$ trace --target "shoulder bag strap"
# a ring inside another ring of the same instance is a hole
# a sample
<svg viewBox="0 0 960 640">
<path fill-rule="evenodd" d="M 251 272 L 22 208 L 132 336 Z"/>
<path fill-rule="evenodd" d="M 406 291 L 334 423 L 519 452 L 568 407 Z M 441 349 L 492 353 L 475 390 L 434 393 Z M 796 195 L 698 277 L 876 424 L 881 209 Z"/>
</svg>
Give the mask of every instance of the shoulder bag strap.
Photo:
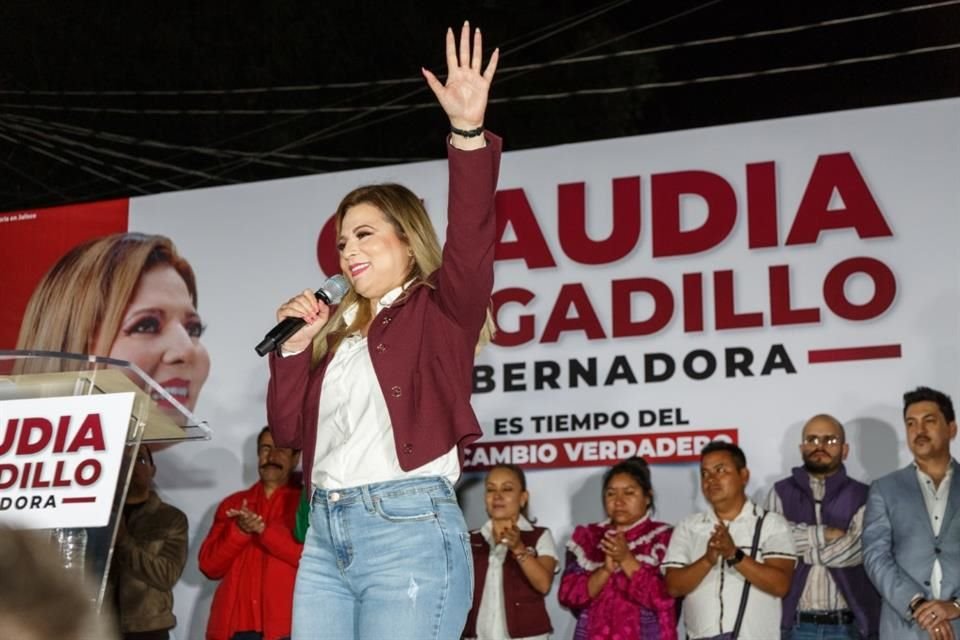
<svg viewBox="0 0 960 640">
<path fill-rule="evenodd" d="M 745 581 L 742 592 L 737 616 L 732 634 L 734 640 L 738 638 L 746 608 L 749 592 L 751 585 L 750 581 Z M 763 521 L 766 515 L 766 510 L 758 519 L 755 528 L 750 555 L 751 558 L 755 558 L 758 550 L 761 531 Z"/>
</svg>

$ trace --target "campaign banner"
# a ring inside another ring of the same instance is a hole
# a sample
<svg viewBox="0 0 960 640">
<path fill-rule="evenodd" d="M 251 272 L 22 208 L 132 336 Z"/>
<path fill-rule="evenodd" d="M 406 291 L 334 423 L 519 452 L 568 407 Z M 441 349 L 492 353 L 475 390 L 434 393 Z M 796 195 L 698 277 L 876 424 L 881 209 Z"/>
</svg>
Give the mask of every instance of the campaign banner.
<svg viewBox="0 0 960 640">
<path fill-rule="evenodd" d="M 31 529 L 101 527 L 108 524 L 119 475 L 134 398 L 134 392 L 112 394 L 24 399 L 0 401 L 0 525 Z"/>
<path fill-rule="evenodd" d="M 604 470 L 623 456 L 640 455 L 651 463 L 657 518 L 670 524 L 707 507 L 700 490 L 698 455 L 707 438 L 735 440 L 747 453 L 750 498 L 762 502 L 773 483 L 800 463 L 800 431 L 805 421 L 820 412 L 835 415 L 847 428 L 847 474 L 868 482 L 908 463 L 901 404 L 903 391 L 927 384 L 958 397 L 960 356 L 960 263 L 957 259 L 960 147 L 960 99 L 948 99 L 514 151 L 507 131 L 496 200 L 495 286 L 490 304 L 499 333 L 476 357 L 471 397 L 484 437 L 469 446 L 458 492 L 469 526 L 478 528 L 485 520 L 483 469 L 504 460 L 526 468 L 531 513 L 563 546 L 576 524 L 605 519 L 601 488 Z M 132 287 L 130 309 L 162 310 L 148 327 L 132 316 L 102 355 L 121 354 L 173 390 L 214 431 L 211 441 L 186 443 L 156 453 L 156 484 L 163 498 L 185 511 L 190 521 L 191 557 L 175 594 L 179 638 L 203 637 L 215 583 L 201 574 L 194 559 L 218 504 L 226 496 L 257 481 L 255 435 L 266 422 L 267 365 L 252 349 L 273 325 L 279 304 L 338 271 L 332 215 L 343 195 L 361 184 L 404 183 L 424 201 L 442 242 L 446 225 L 447 170 L 440 160 L 132 198 L 125 216 L 127 232 L 168 236 L 195 276 L 194 291 L 178 283 L 176 305 Z M 177 358 L 158 359 L 167 317 L 194 340 Z M 549 596 L 548 606 L 556 637 L 570 637 L 575 619 Z M 437 127 L 437 149 L 443 152 L 445 131 Z M 20 286 L 32 291 L 42 272 Z"/>
<path fill-rule="evenodd" d="M 657 436 L 620 436 L 561 438 L 553 438 L 548 441 L 534 440 L 499 442 L 482 441 L 465 448 L 464 471 L 484 471 L 502 464 L 514 464 L 526 469 L 541 469 L 598 466 L 611 466 L 620 461 L 635 457 L 642 457 L 649 463 L 697 462 L 701 451 L 711 441 L 737 442 L 737 431 L 732 429 L 688 432 L 672 432 Z"/>
<path fill-rule="evenodd" d="M 0 349 L 14 349 L 26 304 L 38 281 L 68 250 L 86 240 L 128 230 L 128 199 L 113 200 L 48 208 L 32 209 L 0 213 L 0 288 L 3 302 L 0 306 Z"/>
</svg>

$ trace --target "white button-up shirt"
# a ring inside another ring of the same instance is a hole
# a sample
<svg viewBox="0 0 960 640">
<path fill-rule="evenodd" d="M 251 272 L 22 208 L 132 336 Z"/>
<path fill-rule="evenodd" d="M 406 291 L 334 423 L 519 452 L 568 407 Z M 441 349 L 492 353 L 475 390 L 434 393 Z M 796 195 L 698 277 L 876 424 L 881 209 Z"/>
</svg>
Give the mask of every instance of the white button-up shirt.
<svg viewBox="0 0 960 640">
<path fill-rule="evenodd" d="M 931 477 L 916 467 L 917 476 L 932 529 L 935 536 L 939 536 L 948 500 L 953 471 L 953 465 L 949 464 L 946 474 L 937 487 Z M 936 557 L 934 562 L 930 580 L 931 593 L 934 599 L 939 600 L 943 575 L 939 557 Z"/>
<path fill-rule="evenodd" d="M 370 357 L 367 338 L 357 333 L 342 340 L 324 374 L 318 415 L 316 448 L 312 476 L 314 486 L 329 490 L 416 477 L 445 476 L 452 484 L 458 480 L 460 473 L 459 456 L 456 446 L 443 455 L 411 471 L 403 471 L 396 453 L 392 425 L 386 403 Z M 404 287 L 397 287 L 383 296 L 378 303 L 377 313 L 391 305 L 403 293 Z M 356 306 L 344 310 L 344 319 L 349 327 L 357 313 Z"/>
<path fill-rule="evenodd" d="M 686 596 L 683 607 L 684 622 L 687 634 L 692 638 L 703 638 L 733 631 L 745 580 L 735 567 L 731 567 L 721 558 L 693 591 Z M 712 511 L 688 516 L 675 527 L 661 568 L 664 572 L 671 567 L 680 568 L 692 564 L 704 554 L 718 519 Z M 781 599 L 752 586 L 740 632 L 739 640 L 769 640 L 780 637 Z M 762 561 L 767 558 L 784 558 L 796 561 L 793 539 L 788 523 L 780 514 L 768 512 L 762 526 L 756 559 Z M 727 524 L 734 543 L 746 553 L 750 552 L 757 520 L 764 512 L 748 499 L 738 516 Z"/>
</svg>

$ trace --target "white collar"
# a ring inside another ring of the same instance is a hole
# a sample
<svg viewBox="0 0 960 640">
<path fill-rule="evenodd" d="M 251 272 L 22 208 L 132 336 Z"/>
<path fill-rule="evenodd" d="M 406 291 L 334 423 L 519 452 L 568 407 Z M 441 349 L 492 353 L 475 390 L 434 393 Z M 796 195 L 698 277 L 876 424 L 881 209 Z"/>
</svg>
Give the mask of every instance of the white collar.
<svg viewBox="0 0 960 640">
<path fill-rule="evenodd" d="M 375 315 L 385 308 L 389 308 L 406 290 L 414 281 L 414 279 L 410 279 L 402 285 L 391 290 L 382 296 L 378 302 Z M 352 325 L 357 315 L 360 302 L 359 301 L 350 305 L 343 313 L 343 319 L 347 326 Z"/>
<path fill-rule="evenodd" d="M 941 481 L 941 485 L 945 483 L 949 484 L 952 480 L 954 468 L 953 459 L 947 467 L 944 477 Z M 933 480 L 929 475 L 922 471 L 915 460 L 911 464 L 913 465 L 920 480 L 927 479 Z"/>
<path fill-rule="evenodd" d="M 749 497 L 745 501 L 741 510 L 735 518 L 729 522 L 731 523 L 740 520 L 741 518 L 753 516 L 757 514 L 757 507 Z M 714 522 L 720 522 L 713 510 L 704 513 L 705 518 L 709 521 Z"/>
</svg>

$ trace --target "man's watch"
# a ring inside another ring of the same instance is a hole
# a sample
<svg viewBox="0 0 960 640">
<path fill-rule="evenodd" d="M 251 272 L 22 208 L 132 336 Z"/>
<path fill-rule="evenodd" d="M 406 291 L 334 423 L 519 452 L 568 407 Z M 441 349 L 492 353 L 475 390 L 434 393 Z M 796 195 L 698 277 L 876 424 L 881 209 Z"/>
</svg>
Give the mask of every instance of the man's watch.
<svg viewBox="0 0 960 640">
<path fill-rule="evenodd" d="M 733 566 L 737 564 L 743 560 L 746 555 L 741 548 L 737 548 L 735 553 L 732 559 L 726 559 L 728 566 Z"/>
</svg>

